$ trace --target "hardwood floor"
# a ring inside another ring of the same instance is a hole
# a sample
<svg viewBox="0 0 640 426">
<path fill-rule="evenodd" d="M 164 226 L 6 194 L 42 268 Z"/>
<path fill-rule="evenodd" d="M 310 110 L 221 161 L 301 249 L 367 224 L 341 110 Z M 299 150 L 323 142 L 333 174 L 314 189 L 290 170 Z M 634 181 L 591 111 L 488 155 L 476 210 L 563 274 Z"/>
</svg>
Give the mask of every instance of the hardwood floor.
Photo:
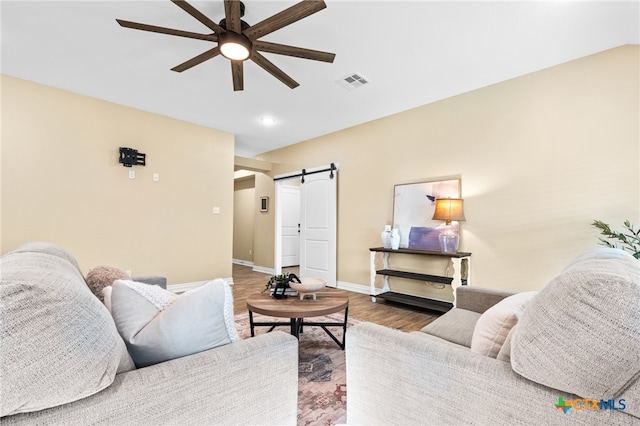
<svg viewBox="0 0 640 426">
<path fill-rule="evenodd" d="M 378 298 L 377 303 L 373 303 L 369 295 L 334 289 L 329 290 L 346 294 L 349 298 L 349 316 L 365 321 L 372 322 L 407 332 L 419 330 L 438 317 L 437 313 L 413 308 L 408 306 L 394 304 L 386 302 Z M 246 303 L 247 296 L 253 293 L 262 291 L 270 276 L 264 273 L 254 272 L 250 266 L 233 264 L 233 277 L 234 283 L 232 287 L 234 296 L 234 310 L 236 314 L 247 310 Z"/>
</svg>

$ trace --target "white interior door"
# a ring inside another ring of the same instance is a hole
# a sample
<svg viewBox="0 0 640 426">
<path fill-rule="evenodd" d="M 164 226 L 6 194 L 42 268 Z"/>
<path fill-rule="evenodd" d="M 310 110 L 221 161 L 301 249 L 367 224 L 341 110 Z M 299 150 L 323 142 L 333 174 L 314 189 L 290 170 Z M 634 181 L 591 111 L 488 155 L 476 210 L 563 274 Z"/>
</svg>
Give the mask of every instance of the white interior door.
<svg viewBox="0 0 640 426">
<path fill-rule="evenodd" d="M 337 170 L 333 170 L 304 176 L 304 181 L 301 185 L 300 240 L 300 276 L 321 278 L 327 280 L 327 286 L 337 287 L 336 270 L 337 219 Z"/>
<path fill-rule="evenodd" d="M 283 186 L 281 193 L 282 223 L 282 244 L 281 251 L 282 267 L 297 266 L 300 264 L 299 258 L 300 236 L 299 230 L 300 222 L 300 207 L 301 203 L 300 196 L 300 187 Z"/>
</svg>

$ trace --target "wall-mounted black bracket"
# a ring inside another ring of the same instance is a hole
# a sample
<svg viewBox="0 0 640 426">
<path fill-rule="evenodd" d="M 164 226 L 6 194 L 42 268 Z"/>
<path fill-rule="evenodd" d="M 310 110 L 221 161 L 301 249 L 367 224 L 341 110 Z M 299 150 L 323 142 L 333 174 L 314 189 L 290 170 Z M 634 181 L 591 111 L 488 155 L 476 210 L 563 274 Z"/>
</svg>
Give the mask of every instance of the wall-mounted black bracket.
<svg viewBox="0 0 640 426">
<path fill-rule="evenodd" d="M 134 149 L 124 147 L 120 147 L 119 150 L 120 155 L 119 162 L 123 164 L 124 167 L 131 167 L 134 165 L 139 165 L 146 166 L 146 154 L 140 153 Z"/>
</svg>

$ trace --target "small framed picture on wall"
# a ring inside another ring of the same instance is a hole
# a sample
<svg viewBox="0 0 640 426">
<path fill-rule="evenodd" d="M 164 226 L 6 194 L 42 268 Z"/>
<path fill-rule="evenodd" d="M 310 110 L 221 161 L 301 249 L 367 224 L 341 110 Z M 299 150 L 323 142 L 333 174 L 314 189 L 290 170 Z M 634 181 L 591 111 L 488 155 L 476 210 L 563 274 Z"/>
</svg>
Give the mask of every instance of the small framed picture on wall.
<svg viewBox="0 0 640 426">
<path fill-rule="evenodd" d="M 269 197 L 267 196 L 263 196 L 265 197 L 260 197 L 260 212 L 266 212 L 268 211 L 268 207 Z"/>
</svg>

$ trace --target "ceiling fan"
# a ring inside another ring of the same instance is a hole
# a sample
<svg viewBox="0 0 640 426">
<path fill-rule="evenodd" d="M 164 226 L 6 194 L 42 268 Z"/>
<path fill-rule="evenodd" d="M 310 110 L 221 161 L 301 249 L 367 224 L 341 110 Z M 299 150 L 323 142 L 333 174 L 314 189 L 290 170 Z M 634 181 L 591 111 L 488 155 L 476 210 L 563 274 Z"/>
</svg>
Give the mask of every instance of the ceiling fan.
<svg viewBox="0 0 640 426">
<path fill-rule="evenodd" d="M 122 27 L 190 38 L 218 42 L 216 46 L 172 68 L 173 71 L 182 72 L 219 55 L 230 59 L 234 91 L 239 91 L 244 89 L 243 68 L 243 61 L 250 59 L 292 89 L 298 86 L 297 82 L 267 59 L 259 52 L 265 52 L 332 63 L 336 54 L 258 40 L 262 37 L 326 8 L 325 2 L 321 0 L 304 0 L 252 26 L 240 19 L 244 14 L 245 5 L 239 0 L 224 0 L 225 17 L 217 24 L 184 0 L 170 0 L 175 4 L 213 31 L 213 34 L 203 34 L 116 19 Z"/>
</svg>

